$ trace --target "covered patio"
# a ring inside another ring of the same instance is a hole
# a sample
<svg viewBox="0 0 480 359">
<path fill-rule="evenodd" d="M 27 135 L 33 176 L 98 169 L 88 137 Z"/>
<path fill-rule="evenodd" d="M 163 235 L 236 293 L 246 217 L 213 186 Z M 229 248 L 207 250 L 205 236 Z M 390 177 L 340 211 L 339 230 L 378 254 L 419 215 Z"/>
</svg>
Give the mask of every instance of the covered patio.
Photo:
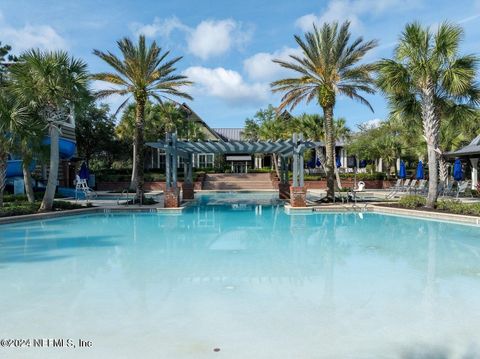
<svg viewBox="0 0 480 359">
<path fill-rule="evenodd" d="M 304 151 L 321 146 L 320 142 L 304 140 L 302 134 L 293 134 L 292 139 L 272 141 L 250 141 L 232 140 L 228 141 L 218 140 L 197 141 L 179 140 L 176 133 L 167 133 L 164 141 L 150 142 L 145 145 L 165 151 L 166 175 L 165 207 L 169 208 L 180 207 L 181 199 L 186 200 L 194 199 L 193 172 L 193 165 L 192 156 L 196 153 L 208 153 L 233 155 L 240 154 L 267 154 L 274 153 L 278 155 L 280 160 L 279 167 L 280 176 L 279 189 L 279 198 L 288 199 L 293 207 L 306 207 L 306 189 L 304 183 Z M 184 172 L 184 181 L 181 190 L 178 185 L 178 162 L 181 157 L 183 162 Z M 293 178 L 290 186 L 289 169 L 288 162 L 291 157 Z"/>
<path fill-rule="evenodd" d="M 469 160 L 472 168 L 471 177 L 472 189 L 477 189 L 478 183 L 478 164 L 480 156 L 480 134 L 474 139 L 472 140 L 470 144 L 456 151 L 450 152 L 447 155 L 448 157 L 453 158 L 461 158 L 467 160 Z"/>
</svg>

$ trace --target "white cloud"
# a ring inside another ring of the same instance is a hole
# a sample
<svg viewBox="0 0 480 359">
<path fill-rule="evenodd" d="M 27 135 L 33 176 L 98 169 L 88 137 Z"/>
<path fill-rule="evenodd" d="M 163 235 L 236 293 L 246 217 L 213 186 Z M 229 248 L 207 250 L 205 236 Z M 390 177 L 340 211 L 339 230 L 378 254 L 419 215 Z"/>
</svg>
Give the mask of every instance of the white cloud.
<svg viewBox="0 0 480 359">
<path fill-rule="evenodd" d="M 359 125 L 363 127 L 366 128 L 377 128 L 385 121 L 382 119 L 376 118 L 364 122 Z"/>
<path fill-rule="evenodd" d="M 52 27 L 48 25 L 33 25 L 27 24 L 22 27 L 14 27 L 5 22 L 4 16 L 0 12 L 0 33 L 2 36 L 4 42 L 10 44 L 15 53 L 17 53 L 32 48 L 36 48 L 52 50 L 59 49 L 64 49 L 68 48 L 66 40 Z"/>
<path fill-rule="evenodd" d="M 238 72 L 220 67 L 216 68 L 209 68 L 198 66 L 194 66 L 186 69 L 183 74 L 196 83 L 193 89 L 194 94 L 204 95 L 204 94 L 219 98 L 231 105 L 260 104 L 268 100 L 270 92 L 268 84 L 258 83 L 246 83 L 242 77 Z"/>
<path fill-rule="evenodd" d="M 136 35 L 143 34 L 148 37 L 153 37 L 160 36 L 165 38 L 169 37 L 174 30 L 179 30 L 184 33 L 188 51 L 194 55 L 204 60 L 212 57 L 221 55 L 233 48 L 241 48 L 244 44 L 250 40 L 252 33 L 251 29 L 244 29 L 241 23 L 232 19 L 216 20 L 205 20 L 201 22 L 195 27 L 190 27 L 182 23 L 178 18 L 174 17 L 163 19 L 156 17 L 152 24 L 146 24 L 134 23 L 130 26 L 132 30 Z"/>
<path fill-rule="evenodd" d="M 350 20 L 352 28 L 361 28 L 362 24 L 361 17 L 365 15 L 379 15 L 387 11 L 393 10 L 397 12 L 407 10 L 419 6 L 423 0 L 331 0 L 325 10 L 319 15 L 311 13 L 303 16 L 297 19 L 295 24 L 304 31 L 310 31 L 314 23 L 320 25 L 326 22 Z"/>
<path fill-rule="evenodd" d="M 243 64 L 244 70 L 250 79 L 260 81 L 269 81 L 277 79 L 289 73 L 290 71 L 273 62 L 274 59 L 278 59 L 288 61 L 292 60 L 289 55 L 294 55 L 301 56 L 302 51 L 298 48 L 285 47 L 280 50 L 270 53 L 264 52 L 258 53 L 244 60 Z"/>
<path fill-rule="evenodd" d="M 165 37 L 169 37 L 171 33 L 175 30 L 189 31 L 189 28 L 180 21 L 177 17 L 173 16 L 173 17 L 166 19 L 162 19 L 156 16 L 152 24 L 131 23 L 130 27 L 136 36 L 143 34 L 147 37 L 154 37 L 158 36 Z"/>
</svg>

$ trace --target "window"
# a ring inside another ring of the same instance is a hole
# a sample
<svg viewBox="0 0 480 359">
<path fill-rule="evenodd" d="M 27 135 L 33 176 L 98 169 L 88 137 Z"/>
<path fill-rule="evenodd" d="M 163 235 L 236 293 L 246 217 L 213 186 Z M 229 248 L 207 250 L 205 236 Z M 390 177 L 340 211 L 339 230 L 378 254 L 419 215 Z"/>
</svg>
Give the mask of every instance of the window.
<svg viewBox="0 0 480 359">
<path fill-rule="evenodd" d="M 212 154 L 199 154 L 198 157 L 198 168 L 210 168 L 214 166 L 214 155 Z"/>
</svg>

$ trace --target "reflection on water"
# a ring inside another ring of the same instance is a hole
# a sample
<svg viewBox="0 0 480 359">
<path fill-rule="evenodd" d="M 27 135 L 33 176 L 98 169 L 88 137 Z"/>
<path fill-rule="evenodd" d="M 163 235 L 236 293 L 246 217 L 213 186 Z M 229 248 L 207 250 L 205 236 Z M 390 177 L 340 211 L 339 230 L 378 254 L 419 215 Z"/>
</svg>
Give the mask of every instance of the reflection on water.
<svg viewBox="0 0 480 359">
<path fill-rule="evenodd" d="M 210 201 L 204 205 L 190 207 L 183 215 L 123 214 L 82 216 L 0 227 L 0 306 L 6 311 L 0 328 L 0 336 L 52 335 L 68 332 L 93 336 L 104 344 L 95 350 L 113 350 L 118 354 L 161 343 L 167 358 L 209 358 L 210 346 L 220 343 L 230 358 L 444 358 L 476 358 L 480 353 L 474 345 L 480 341 L 480 228 L 366 213 L 361 217 L 354 213 L 330 214 L 287 215 L 280 205 L 258 205 L 248 201 L 214 205 Z M 137 338 L 137 344 L 129 347 L 121 344 L 126 337 Z"/>
</svg>

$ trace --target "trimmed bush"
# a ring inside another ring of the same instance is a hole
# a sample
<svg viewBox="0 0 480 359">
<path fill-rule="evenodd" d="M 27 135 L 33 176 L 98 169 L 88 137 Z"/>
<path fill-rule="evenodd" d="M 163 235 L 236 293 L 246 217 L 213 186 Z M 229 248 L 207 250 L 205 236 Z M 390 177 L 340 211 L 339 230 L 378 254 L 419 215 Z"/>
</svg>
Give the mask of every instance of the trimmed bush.
<svg viewBox="0 0 480 359">
<path fill-rule="evenodd" d="M 426 204 L 426 198 L 416 195 L 406 195 L 401 198 L 398 202 L 399 206 L 406 208 L 413 209 L 425 206 Z"/>
<path fill-rule="evenodd" d="M 467 203 L 463 203 L 457 200 L 441 200 L 437 202 L 436 209 L 447 212 L 456 214 L 480 216 L 480 203 L 469 204 Z"/>
</svg>

